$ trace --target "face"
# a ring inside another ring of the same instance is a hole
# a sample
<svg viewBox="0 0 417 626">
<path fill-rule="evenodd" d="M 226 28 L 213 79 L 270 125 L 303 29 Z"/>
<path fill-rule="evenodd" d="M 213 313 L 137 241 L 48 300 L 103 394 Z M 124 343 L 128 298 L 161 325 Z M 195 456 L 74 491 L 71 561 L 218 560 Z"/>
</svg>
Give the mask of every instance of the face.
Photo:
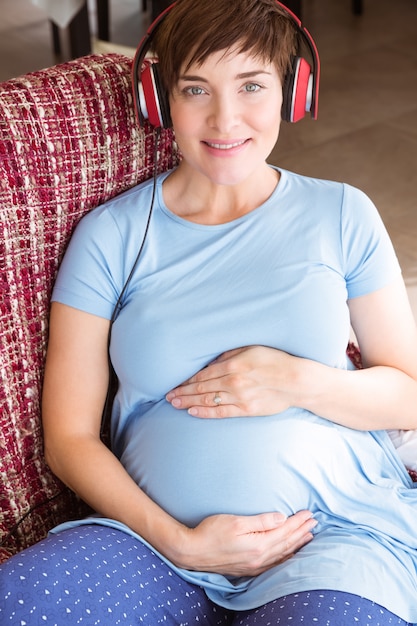
<svg viewBox="0 0 417 626">
<path fill-rule="evenodd" d="M 180 73 L 180 78 L 170 97 L 170 109 L 176 139 L 183 156 L 183 164 L 189 175 L 199 173 L 215 184 L 233 185 L 251 178 L 260 181 L 259 175 L 267 169 L 266 161 L 277 140 L 281 120 L 282 86 L 276 67 L 246 53 L 220 51 L 209 56 L 202 65 L 193 65 Z"/>
</svg>

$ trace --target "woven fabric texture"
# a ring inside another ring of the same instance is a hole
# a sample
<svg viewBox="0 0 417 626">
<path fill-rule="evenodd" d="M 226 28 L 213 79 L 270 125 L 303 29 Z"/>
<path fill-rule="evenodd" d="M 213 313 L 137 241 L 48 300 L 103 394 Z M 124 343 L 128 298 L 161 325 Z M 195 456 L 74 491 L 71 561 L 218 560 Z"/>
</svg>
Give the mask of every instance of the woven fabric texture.
<svg viewBox="0 0 417 626">
<path fill-rule="evenodd" d="M 4 82 L 0 86 L 0 447 L 0 561 L 44 537 L 49 528 L 62 521 L 85 513 L 86 507 L 54 477 L 44 461 L 41 435 L 40 404 L 44 360 L 47 340 L 50 295 L 58 266 L 69 237 L 81 215 L 153 174 L 154 134 L 151 128 L 139 129 L 135 118 L 131 90 L 131 59 L 115 54 L 89 56 Z M 158 171 L 164 171 L 176 163 L 172 131 L 163 131 L 159 142 Z"/>
</svg>

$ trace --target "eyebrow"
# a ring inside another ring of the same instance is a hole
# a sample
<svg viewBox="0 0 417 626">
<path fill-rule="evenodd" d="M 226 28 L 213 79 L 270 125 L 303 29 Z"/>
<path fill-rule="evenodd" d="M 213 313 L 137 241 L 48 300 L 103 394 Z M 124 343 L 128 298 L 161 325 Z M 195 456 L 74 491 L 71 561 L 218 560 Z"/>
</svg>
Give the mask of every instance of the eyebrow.
<svg viewBox="0 0 417 626">
<path fill-rule="evenodd" d="M 235 78 L 241 80 L 241 79 L 252 78 L 262 74 L 271 75 L 271 72 L 264 70 L 253 70 L 255 71 L 250 71 L 238 74 Z M 203 77 L 196 75 L 191 75 L 185 74 L 179 76 L 179 80 L 183 80 L 195 82 L 201 82 L 205 83 L 209 82 Z"/>
</svg>

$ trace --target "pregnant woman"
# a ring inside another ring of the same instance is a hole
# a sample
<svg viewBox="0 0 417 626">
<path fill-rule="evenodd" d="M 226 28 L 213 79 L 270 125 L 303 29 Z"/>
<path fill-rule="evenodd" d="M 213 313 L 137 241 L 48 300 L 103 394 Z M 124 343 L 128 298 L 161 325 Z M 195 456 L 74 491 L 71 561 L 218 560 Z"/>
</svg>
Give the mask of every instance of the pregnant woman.
<svg viewBox="0 0 417 626">
<path fill-rule="evenodd" d="M 55 528 L 47 539 L 7 561 L 0 569 L 0 615 L 2 624 L 160 624 L 257 625 L 261 624 L 380 625 L 417 623 L 417 493 L 385 430 L 417 428 L 417 335 L 396 256 L 376 208 L 362 192 L 346 184 L 307 178 L 266 163 L 278 137 L 281 120 L 295 121 L 307 113 L 317 116 L 319 63 L 313 40 L 295 16 L 276 0 L 212 0 L 203 6 L 194 0 L 178 0 L 152 27 L 137 52 L 133 83 L 139 121 L 156 127 L 172 125 L 182 158 L 178 167 L 132 189 L 88 214 L 78 225 L 62 263 L 53 294 L 43 404 L 46 457 L 54 472 L 96 510 L 96 515 Z M 111 413 L 111 450 L 100 441 L 100 423 L 109 380 L 107 344 L 111 327 L 110 357 L 119 382 Z M 354 372 L 345 353 L 351 325 L 356 333 L 365 368 Z M 312 58 L 311 67 L 302 54 L 305 48 Z"/>
</svg>

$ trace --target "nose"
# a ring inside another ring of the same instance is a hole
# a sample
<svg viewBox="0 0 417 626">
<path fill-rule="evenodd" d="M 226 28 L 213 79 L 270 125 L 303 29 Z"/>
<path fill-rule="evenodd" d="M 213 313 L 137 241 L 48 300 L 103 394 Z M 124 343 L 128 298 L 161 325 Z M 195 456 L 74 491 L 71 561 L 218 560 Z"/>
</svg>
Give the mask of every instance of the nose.
<svg viewBox="0 0 417 626">
<path fill-rule="evenodd" d="M 239 123 L 240 115 L 238 105 L 230 96 L 223 95 L 219 95 L 212 99 L 211 105 L 208 118 L 209 126 L 225 134 L 229 132 Z"/>
</svg>

